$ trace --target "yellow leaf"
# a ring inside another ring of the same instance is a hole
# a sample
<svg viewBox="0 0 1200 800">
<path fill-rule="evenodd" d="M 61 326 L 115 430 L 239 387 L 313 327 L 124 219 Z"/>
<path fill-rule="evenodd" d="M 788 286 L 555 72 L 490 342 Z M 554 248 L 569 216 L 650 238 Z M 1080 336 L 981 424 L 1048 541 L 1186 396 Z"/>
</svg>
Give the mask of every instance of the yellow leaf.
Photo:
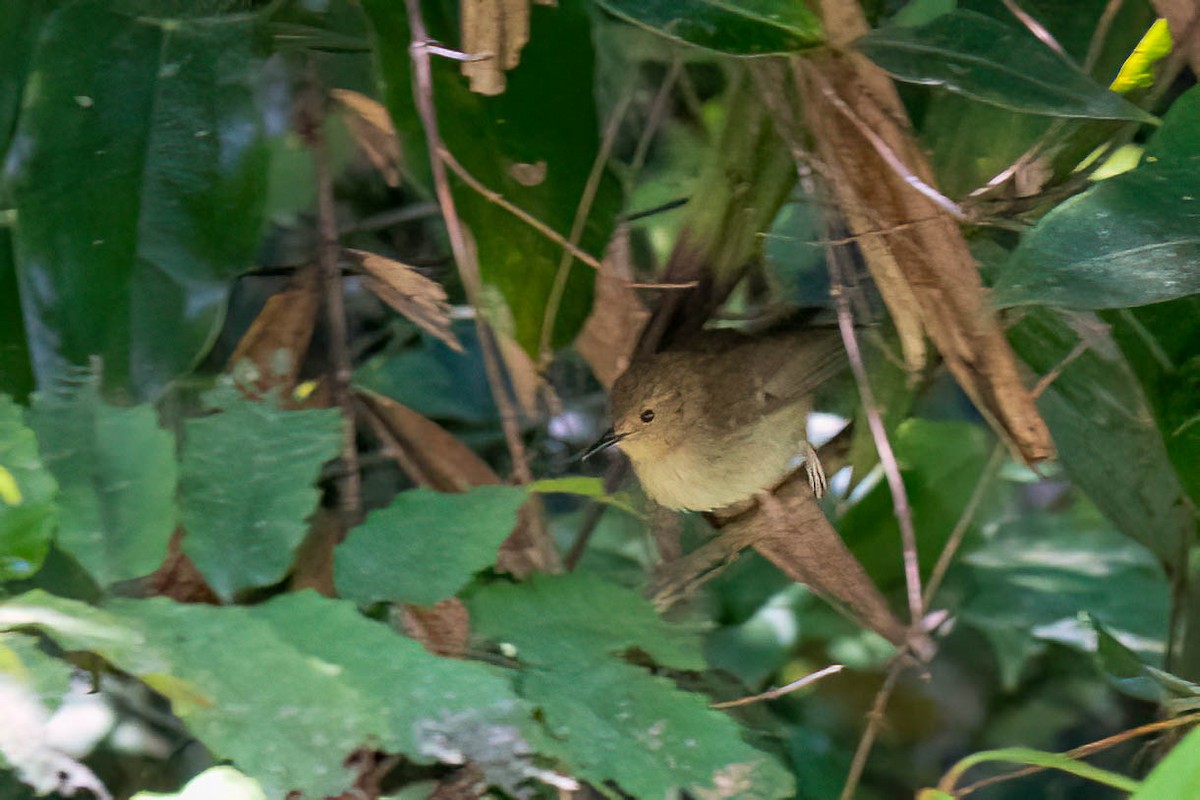
<svg viewBox="0 0 1200 800">
<path fill-rule="evenodd" d="M 1155 82 L 1153 69 L 1156 63 L 1168 55 L 1172 48 L 1172 40 L 1167 19 L 1160 18 L 1149 29 L 1126 60 L 1110 86 L 1111 91 L 1122 93 L 1149 87 Z"/>
<path fill-rule="evenodd" d="M 23 501 L 22 495 L 15 479 L 11 472 L 2 466 L 0 466 L 0 499 L 6 504 L 12 506 L 20 505 Z"/>
</svg>

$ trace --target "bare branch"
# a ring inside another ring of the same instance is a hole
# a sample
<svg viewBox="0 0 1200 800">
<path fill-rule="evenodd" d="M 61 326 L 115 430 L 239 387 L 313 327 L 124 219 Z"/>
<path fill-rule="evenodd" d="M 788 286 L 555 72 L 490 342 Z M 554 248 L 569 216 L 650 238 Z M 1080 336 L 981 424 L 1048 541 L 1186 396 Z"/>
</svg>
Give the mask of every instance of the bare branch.
<svg viewBox="0 0 1200 800">
<path fill-rule="evenodd" d="M 436 151 L 438 158 L 433 160 L 442 162 L 460 179 L 485 199 L 499 206 L 523 221 L 555 243 L 563 247 L 572 255 L 584 263 L 596 269 L 601 267 L 598 259 L 582 250 L 545 223 L 507 200 L 499 193 L 487 187 L 467 171 L 440 142 Z"/>
<path fill-rule="evenodd" d="M 911 623 L 914 627 L 920 625 L 924 615 L 916 540 L 911 511 L 898 463 L 889 441 L 880 411 L 871 389 L 855 331 L 845 284 L 844 257 L 841 248 L 830 248 L 831 293 L 836 300 L 838 322 L 871 433 L 892 494 L 894 511 L 901 533 L 907 592 Z"/>
<path fill-rule="evenodd" d="M 441 141 L 433 98 L 429 40 L 418 0 L 406 0 L 406 9 L 412 35 L 410 52 L 414 73 L 414 97 L 425 133 L 435 187 L 453 253 L 468 300 L 477 310 L 482 308 L 482 282 L 474 249 L 469 244 L 451 192 L 445 169 L 447 163 L 453 163 Z M 513 463 L 513 475 L 519 483 L 529 482 L 531 476 L 515 410 L 506 388 L 497 346 L 487 322 L 477 313 L 475 320 L 488 384 L 500 414 L 503 431 Z"/>
<path fill-rule="evenodd" d="M 346 320 L 341 271 L 338 262 L 340 252 L 329 148 L 324 135 L 325 95 L 318 82 L 315 69 L 310 65 L 307 86 L 302 99 L 298 124 L 301 134 L 308 146 L 313 165 L 316 185 L 319 239 L 318 261 L 329 342 L 329 356 L 332 369 L 330 388 L 333 404 L 341 410 L 343 435 L 341 457 L 345 471 L 338 481 L 339 499 L 344 525 L 354 525 L 361 514 L 361 481 L 358 465 L 355 417 L 349 389 L 352 373 L 347 340 Z"/>
</svg>

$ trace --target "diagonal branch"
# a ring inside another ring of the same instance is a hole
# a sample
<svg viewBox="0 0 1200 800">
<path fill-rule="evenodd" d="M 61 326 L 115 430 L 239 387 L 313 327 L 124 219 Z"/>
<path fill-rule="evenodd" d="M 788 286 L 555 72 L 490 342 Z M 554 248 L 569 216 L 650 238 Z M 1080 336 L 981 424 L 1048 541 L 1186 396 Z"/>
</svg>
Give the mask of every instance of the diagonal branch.
<svg viewBox="0 0 1200 800">
<path fill-rule="evenodd" d="M 406 0 L 406 8 L 412 36 L 410 55 L 413 66 L 414 98 L 425 133 L 437 198 L 441 208 L 449 240 L 468 301 L 478 310 L 484 308 L 482 282 L 474 248 L 469 244 L 466 231 L 458 214 L 445 169 L 447 163 L 455 164 L 442 143 L 433 98 L 432 79 L 427 30 L 420 9 L 419 0 Z M 501 423 L 513 464 L 513 477 L 522 484 L 532 478 L 520 432 L 516 412 L 506 387 L 497 346 L 489 326 L 480 313 L 476 313 L 474 320 L 479 337 L 487 381 L 501 417 Z"/>
</svg>

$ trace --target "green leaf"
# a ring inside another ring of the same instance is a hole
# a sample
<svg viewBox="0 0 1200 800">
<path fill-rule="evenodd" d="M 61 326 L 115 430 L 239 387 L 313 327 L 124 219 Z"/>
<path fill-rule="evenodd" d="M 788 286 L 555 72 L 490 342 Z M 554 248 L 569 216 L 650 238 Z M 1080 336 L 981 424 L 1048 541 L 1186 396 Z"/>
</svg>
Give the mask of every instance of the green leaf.
<svg viewBox="0 0 1200 800">
<path fill-rule="evenodd" d="M 11 142 L 11 138 L 20 109 L 21 97 L 26 82 L 33 45 L 36 41 L 38 30 L 46 13 L 46 4 L 35 0 L 10 0 L 4 5 L 5 24 L 0 27 L 0 159 L 2 159 Z"/>
<path fill-rule="evenodd" d="M 1200 729 L 1193 729 L 1179 742 L 1142 783 L 1140 788 L 1131 796 L 1129 800 L 1165 800 L 1169 798 L 1182 798 L 1195 797 L 1200 791 Z"/>
<path fill-rule="evenodd" d="M 475 573 L 494 563 L 498 548 L 516 526 L 518 510 L 529 497 L 525 487 L 481 486 L 461 494 L 440 493 L 429 489 L 416 489 L 400 493 L 388 507 L 372 512 L 363 523 L 352 530 L 346 541 L 335 550 L 334 579 L 341 596 L 366 604 L 383 601 L 430 605 L 455 594 Z"/>
<path fill-rule="evenodd" d="M 284 411 L 272 403 L 246 400 L 230 388 L 213 397 L 223 410 L 217 414 L 188 421 L 185 425 L 186 442 L 181 465 L 181 516 L 186 532 L 183 547 L 218 595 L 227 599 L 244 589 L 272 584 L 283 578 L 307 529 L 306 518 L 315 510 L 320 493 L 314 485 L 324 462 L 336 456 L 340 448 L 342 419 L 336 409 Z"/>
<path fill-rule="evenodd" d="M 588 498 L 613 507 L 635 516 L 643 516 L 631 503 L 628 497 L 618 494 L 611 494 L 606 491 L 603 478 L 580 476 L 569 476 L 565 477 L 542 479 L 526 485 L 528 491 L 544 494 L 565 494 Z"/>
<path fill-rule="evenodd" d="M 0 581 L 28 578 L 39 569 L 50 547 L 58 517 L 58 509 L 55 503 L 57 485 L 54 478 L 39 457 L 37 442 L 32 431 L 25 425 L 23 409 L 6 396 L 0 395 L 0 509 Z"/>
<path fill-rule="evenodd" d="M 790 53 L 812 48 L 824 43 L 819 19 L 805 4 L 781 0 L 599 0 L 599 5 L 614 15 L 673 40 L 734 55 L 755 56 Z"/>
<path fill-rule="evenodd" d="M 970 768 L 978 764 L 995 762 L 1022 765 L 1029 765 L 1058 770 L 1126 792 L 1137 791 L 1140 785 L 1137 781 L 1116 773 L 1098 768 L 1080 760 L 1063 754 L 1051 753 L 1025 748 L 1005 748 L 976 753 L 961 760 L 949 771 L 947 778 L 960 775 Z"/>
<path fill-rule="evenodd" d="M 156 397 L 167 381 L 190 368 L 207 347 L 220 322 L 228 281 L 254 259 L 261 227 L 266 165 L 258 91 L 261 71 L 255 38 L 258 20 L 248 15 L 164 19 L 160 14 L 123 13 L 106 0 L 77 0 L 63 3 L 49 13 L 34 44 L 21 117 L 7 161 L 16 205 L 15 243 L 22 299 L 39 381 L 44 386 L 62 375 L 67 364 L 85 364 L 93 354 L 104 358 L 106 388 L 144 398 Z"/>
<path fill-rule="evenodd" d="M 81 386 L 59 395 L 45 393 L 35 396 L 29 422 L 40 442 L 43 460 L 59 484 L 57 546 L 70 555 L 103 586 L 149 574 L 161 564 L 179 516 L 175 500 L 177 473 L 174 438 L 159 426 L 156 413 L 150 406 L 120 408 L 107 404 L 99 397 L 99 377 L 88 375 Z"/>
<path fill-rule="evenodd" d="M 1200 150 L 1200 88 L 1193 88 L 1174 103 L 1162 126 L 1148 146 L 1141 166 L 1098 183 L 1086 192 L 1058 205 L 1027 233 L 998 276 L 992 300 L 999 306 L 1038 304 L 1084 309 L 1099 309 L 1144 305 L 1200 292 L 1200 271 L 1194 267 L 1200 256 Z"/>
<path fill-rule="evenodd" d="M 492 584 L 472 594 L 467 601 L 476 629 L 484 635 L 516 646 L 521 657 L 540 666 L 570 662 L 580 667 L 638 647 L 661 664 L 682 669 L 699 670 L 705 668 L 697 632 L 666 623 L 655 611 L 649 602 L 633 591 L 582 573 L 567 576 L 536 576 L 520 585 Z"/>
<path fill-rule="evenodd" d="M 313 593 L 289 594 L 253 608 L 178 604 L 164 598 L 113 601 L 104 611 L 36 591 L 0 604 L 0 628 L 37 626 L 65 649 L 93 652 L 165 694 L 189 731 L 219 758 L 229 758 L 242 772 L 259 781 L 268 797 L 282 797 L 293 791 L 317 797 L 341 794 L 353 784 L 354 776 L 342 763 L 357 748 L 383 745 L 424 763 L 470 750 L 471 735 L 508 733 L 513 751 L 525 744 L 515 725 L 527 717 L 524 707 L 511 693 L 505 680 L 484 666 L 438 658 L 424 651 L 417 643 L 357 614 L 349 603 L 324 599 Z"/>
<path fill-rule="evenodd" d="M 1153 117 L 1095 82 L 1082 71 L 1024 32 L 991 18 L 969 10 L 956 10 L 918 28 L 893 26 L 875 30 L 858 40 L 855 46 L 896 79 L 907 82 L 939 86 L 983 102 L 1020 112 L 1058 117 L 1153 121 Z"/>
<path fill-rule="evenodd" d="M 1128 361 L 1112 341 L 1104 325 L 1089 314 L 1066 315 L 1050 309 L 1030 307 L 1023 312 L 1019 322 L 1008 330 L 1013 349 L 1039 376 L 1062 370 L 1036 401 L 1052 432 L 1061 462 L 1071 479 L 1122 532 L 1144 544 L 1168 567 L 1178 564 L 1179 555 L 1197 527 L 1148 404 Z M 1086 345 L 1082 352 L 1067 362 L 1076 348 Z"/>
<path fill-rule="evenodd" d="M 23 403 L 34 388 L 33 374 L 28 343 L 25 331 L 12 244 L 11 231 L 0 222 L 0 392 L 7 393 Z"/>
<path fill-rule="evenodd" d="M 984 545 L 965 556 L 954 578 L 955 591 L 962 595 L 961 619 L 980 630 L 995 644 L 1005 685 L 1014 686 L 1028 659 L 1052 641 L 1086 652 L 1097 650 L 1097 635 L 1085 612 L 1134 648 L 1143 661 L 1161 663 L 1165 647 L 1168 589 L 1162 570 L 1146 550 L 1105 526 L 1102 520 L 1089 519 L 1081 509 L 1072 515 L 1027 514 L 1001 526 Z"/>
<path fill-rule="evenodd" d="M 695 796 L 733 796 L 741 798 L 790 798 L 795 790 L 791 774 L 770 756 L 747 745 L 740 738 L 738 726 L 728 717 L 710 709 L 705 696 L 679 691 L 665 678 L 654 677 L 637 668 L 610 659 L 588 666 L 574 664 L 533 671 L 520 683 L 525 698 L 541 707 L 551 737 L 551 747 L 576 775 L 599 785 L 613 781 L 633 797 L 670 797 L 680 789 L 690 789 Z"/>
<path fill-rule="evenodd" d="M 1163 438 L 1169 458 L 1180 481 L 1195 505 L 1200 507 L 1200 409 L 1196 400 L 1200 395 L 1200 356 L 1195 343 L 1200 340 L 1200 295 L 1159 304 L 1108 312 L 1102 317 L 1110 324 L 1113 336 L 1138 378 Z"/>
<path fill-rule="evenodd" d="M 703 797 L 706 789 L 719 795 L 753 798 L 789 797 L 794 790 L 790 774 L 769 756 L 745 744 L 733 720 L 709 708 L 706 697 L 677 690 L 671 682 L 614 657 L 636 647 L 662 664 L 689 669 L 703 669 L 697 636 L 661 621 L 647 601 L 628 590 L 579 573 L 568 576 L 537 576 L 520 585 L 490 585 L 470 595 L 468 605 L 477 633 L 513 646 L 524 664 L 517 686 L 524 697 L 539 706 L 550 736 L 546 746 L 567 763 L 571 772 L 599 786 L 612 781 L 636 797 L 664 797 L 686 787 Z"/>
<path fill-rule="evenodd" d="M 1200 706 L 1200 685 L 1148 665 L 1129 647 L 1123 643 L 1099 621 L 1089 616 L 1088 620 L 1097 635 L 1096 661 L 1112 678 L 1119 689 L 1133 697 L 1159 705 L 1172 714 L 1194 710 Z"/>
<path fill-rule="evenodd" d="M 498 96 L 486 97 L 470 92 L 456 62 L 433 59 L 433 90 L 445 145 L 473 177 L 563 235 L 568 236 L 599 150 L 599 127 L 592 95 L 594 63 L 588 18 L 581 0 L 563 0 L 555 8 L 533 5 L 530 42 L 520 51 L 520 65 L 507 73 L 507 89 Z M 594 270 L 575 261 L 567 268 L 552 332 L 544 330 L 563 256 L 563 249 L 504 209 L 451 178 L 457 209 L 474 240 L 484 281 L 495 300 L 484 310 L 498 328 L 535 356 L 544 337 L 555 348 L 572 340 L 581 327 L 591 306 Z M 407 154 L 424 154 L 425 140 L 413 102 L 408 29 L 403 5 L 384 0 L 369 0 L 363 5 L 372 23 L 387 102 Z M 619 185 L 606 169 L 602 175 L 578 246 L 598 256 L 606 245 L 622 203 Z M 435 40 L 454 41 L 458 28 L 452 3 L 425 3 L 426 21 Z M 530 185 L 517 179 L 519 165 L 543 165 L 545 178 Z"/>
<path fill-rule="evenodd" d="M 931 569 L 982 476 L 994 445 L 986 430 L 977 425 L 959 422 L 936 422 L 919 419 L 908 419 L 898 426 L 892 441 L 901 468 L 918 536 L 918 549 L 924 574 Z M 887 483 L 880 481 L 872 490 L 852 506 L 838 522 L 838 531 L 872 578 L 885 591 L 903 585 L 903 561 L 900 536 Z M 990 495 L 994 506 L 997 492 L 993 491 Z"/>
</svg>

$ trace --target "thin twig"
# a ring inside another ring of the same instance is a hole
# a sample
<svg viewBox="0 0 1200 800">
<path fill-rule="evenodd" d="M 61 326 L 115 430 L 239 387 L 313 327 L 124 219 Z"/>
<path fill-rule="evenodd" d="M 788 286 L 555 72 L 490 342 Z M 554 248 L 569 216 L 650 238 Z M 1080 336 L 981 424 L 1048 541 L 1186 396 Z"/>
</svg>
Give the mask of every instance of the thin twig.
<svg viewBox="0 0 1200 800">
<path fill-rule="evenodd" d="M 1190 724 L 1200 724 L 1200 715 L 1192 714 L 1167 720 L 1146 724 L 1067 751 L 1063 755 L 1073 758 L 1079 758 L 1088 756 L 1141 736 Z M 1030 775 L 1043 771 L 1049 767 L 1035 766 L 1028 766 L 1011 772 L 986 778 L 953 791 L 955 797 L 961 798 L 987 786 Z"/>
<path fill-rule="evenodd" d="M 596 269 L 600 269 L 601 265 L 598 259 L 582 250 L 545 223 L 506 199 L 498 192 L 487 187 L 467 171 L 445 147 L 439 144 L 435 161 L 442 161 L 455 175 L 486 200 L 504 209 L 535 229 L 549 239 L 565 249 L 582 262 Z"/>
<path fill-rule="evenodd" d="M 1006 8 L 1037 38 L 1061 56 L 1067 57 L 1066 52 L 1051 33 L 1037 20 L 1025 11 L 1013 0 L 1001 0 Z"/>
<path fill-rule="evenodd" d="M 838 323 L 872 436 L 892 494 L 894 511 L 900 530 L 911 624 L 919 627 L 924 616 L 916 538 L 910 506 L 898 463 L 888 438 L 881 414 L 872 392 L 854 327 L 850 305 L 846 290 L 841 248 L 830 248 L 831 293 L 836 300 Z"/>
<path fill-rule="evenodd" d="M 666 108 L 666 102 L 675 86 L 682 70 L 682 59 L 677 51 L 672 55 L 672 61 L 655 97 L 651 104 L 646 125 L 640 137 L 632 160 L 629 167 L 630 174 L 636 176 L 643 166 L 650 147 L 653 142 Z"/>
<path fill-rule="evenodd" d="M 886 708 L 904 665 L 902 659 L 895 659 L 890 666 L 883 683 L 877 693 L 867 717 L 868 721 L 854 754 L 841 795 L 839 800 L 852 800 L 864 770 L 876 737 L 883 723 Z"/>
<path fill-rule="evenodd" d="M 978 480 L 974 490 L 953 529 L 926 583 L 923 598 L 925 607 L 930 606 L 958 549 L 980 506 L 988 488 L 1002 462 L 1006 449 L 1002 443 L 997 443 Z"/>
<path fill-rule="evenodd" d="M 699 285 L 699 281 L 694 281 L 674 282 L 664 282 L 660 283 L 654 282 L 630 282 L 625 284 L 628 288 L 652 290 L 681 290 L 694 288 Z"/>
<path fill-rule="evenodd" d="M 631 86 L 614 110 L 607 125 L 577 206 L 568 242 L 573 246 L 578 246 L 591 211 L 593 203 L 618 134 L 633 97 L 633 91 Z M 553 331 L 574 259 L 570 249 L 564 249 L 547 299 L 539 343 L 539 361 L 546 365 L 552 357 L 551 346 Z"/>
<path fill-rule="evenodd" d="M 1108 0 L 1093 32 L 1082 68 L 1085 73 L 1091 73 L 1102 52 L 1109 31 L 1116 16 L 1123 4 L 1123 0 Z"/>
<path fill-rule="evenodd" d="M 1037 400 L 1061 375 L 1067 366 L 1087 351 L 1091 345 L 1086 339 L 1081 339 L 1067 355 L 1048 372 L 1040 378 L 1031 390 L 1031 395 Z"/>
<path fill-rule="evenodd" d="M 358 466 L 355 416 L 349 388 L 352 376 L 348 345 L 345 308 L 341 273 L 338 262 L 340 250 L 329 148 L 324 134 L 325 96 L 316 76 L 316 70 L 310 65 L 306 95 L 302 105 L 300 125 L 312 159 L 316 186 L 319 240 L 318 256 L 332 372 L 330 390 L 333 403 L 342 413 L 342 437 L 341 458 L 345 472 L 337 482 L 339 502 L 345 525 L 357 524 L 361 511 L 361 478 Z"/>
<path fill-rule="evenodd" d="M 385 229 L 396 225 L 439 215 L 441 210 L 435 202 L 421 202 L 399 208 L 382 212 L 352 223 L 342 226 L 339 232 L 343 235 L 351 233 L 368 232 Z"/>
<path fill-rule="evenodd" d="M 453 198 L 445 168 L 447 164 L 457 165 L 442 144 L 433 99 L 433 90 L 427 32 L 418 0 L 404 0 L 412 37 L 409 54 L 413 65 L 413 94 L 425 133 L 436 195 L 440 204 L 450 243 L 468 301 L 477 309 L 483 308 L 483 288 L 475 252 L 469 244 Z M 513 464 L 513 476 L 519 484 L 528 482 L 532 477 L 521 436 L 515 409 L 505 384 L 498 347 L 482 314 L 476 314 L 475 320 L 487 381 L 500 415 L 502 427 Z"/>
<path fill-rule="evenodd" d="M 783 686 L 770 689 L 762 693 L 733 700 L 711 704 L 711 707 L 716 709 L 742 706 L 765 700 L 772 700 L 800 689 L 830 675 L 836 674 L 844 669 L 844 665 L 834 664 L 807 675 Z"/>
</svg>

